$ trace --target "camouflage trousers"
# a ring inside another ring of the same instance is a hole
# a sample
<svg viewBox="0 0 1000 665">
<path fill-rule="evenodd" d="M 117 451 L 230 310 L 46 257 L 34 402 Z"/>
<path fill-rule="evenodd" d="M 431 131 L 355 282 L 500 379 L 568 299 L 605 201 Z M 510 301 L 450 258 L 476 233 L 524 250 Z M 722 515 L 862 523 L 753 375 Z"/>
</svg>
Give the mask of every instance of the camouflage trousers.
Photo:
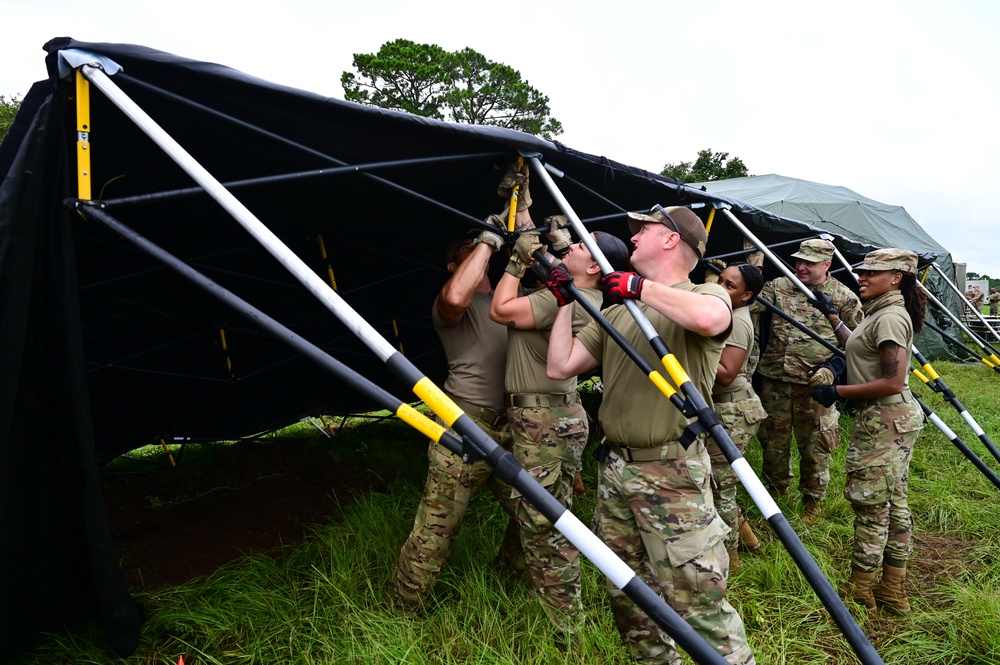
<svg viewBox="0 0 1000 665">
<path fill-rule="evenodd" d="M 627 463 L 616 454 L 611 454 L 600 470 L 594 519 L 594 532 L 658 594 L 732 665 L 756 663 L 747 641 L 742 619 L 726 599 L 729 559 L 724 540 L 729 529 L 715 511 L 711 490 L 711 463 L 703 441 L 699 439 L 684 453 L 676 443 L 666 449 L 680 456 L 659 461 Z M 621 590 L 609 583 L 608 589 L 617 628 L 631 656 L 636 662 L 677 665 L 682 662 L 673 640 Z"/>
<path fill-rule="evenodd" d="M 412 531 L 401 549 L 396 565 L 390 575 L 387 591 L 393 600 L 411 606 L 419 606 L 426 602 L 450 553 L 468 508 L 469 501 L 477 490 L 489 483 L 491 493 L 499 499 L 503 499 L 509 491 L 506 485 L 492 477 L 492 468 L 483 460 L 466 465 L 460 457 L 432 440 L 428 449 L 429 467 L 422 498 L 418 508 Z M 510 434 L 506 424 L 498 430 L 482 420 L 472 419 L 495 441 L 506 449 L 510 449 Z M 516 530 L 508 529 L 502 550 L 509 552 L 519 550 L 520 543 L 507 541 L 518 537 Z"/>
<path fill-rule="evenodd" d="M 528 573 L 540 603 L 560 640 L 571 642 L 581 629 L 584 618 L 581 597 L 580 552 L 554 526 L 515 489 L 511 489 L 509 499 L 510 507 L 520 528 L 520 537 Z M 556 407 L 507 408 L 513 442 L 512 451 L 521 466 L 567 508 L 572 507 L 574 474 L 581 468 L 582 454 L 587 442 L 589 429 L 585 409 L 579 404 Z"/>
<path fill-rule="evenodd" d="M 731 530 L 725 540 L 727 550 L 735 550 L 739 543 L 739 521 L 741 510 L 736 500 L 739 479 L 717 444 L 710 439 L 707 446 L 712 465 L 712 491 L 716 510 Z M 768 415 L 761 405 L 760 400 L 755 394 L 751 397 L 735 401 L 715 403 L 715 411 L 734 444 L 741 454 L 745 452 L 748 442 L 756 434 L 760 424 Z"/>
<path fill-rule="evenodd" d="M 831 453 L 839 443 L 839 413 L 835 406 L 826 408 L 811 398 L 811 390 L 807 384 L 795 384 L 762 377 L 761 402 L 769 417 L 758 433 L 763 452 L 762 481 L 777 494 L 786 494 L 794 475 L 791 468 L 791 442 L 794 435 L 800 456 L 799 473 L 799 489 L 804 496 L 818 501 L 824 499 L 830 478 L 829 470 Z"/>
<path fill-rule="evenodd" d="M 923 415 L 919 406 L 912 402 L 869 406 L 862 409 L 855 421 L 846 460 L 847 479 L 844 496 L 852 504 L 855 514 L 852 566 L 864 572 L 877 572 L 886 558 L 895 567 L 904 567 L 912 551 L 913 521 L 908 502 L 908 472 L 914 444 L 923 424 Z"/>
</svg>

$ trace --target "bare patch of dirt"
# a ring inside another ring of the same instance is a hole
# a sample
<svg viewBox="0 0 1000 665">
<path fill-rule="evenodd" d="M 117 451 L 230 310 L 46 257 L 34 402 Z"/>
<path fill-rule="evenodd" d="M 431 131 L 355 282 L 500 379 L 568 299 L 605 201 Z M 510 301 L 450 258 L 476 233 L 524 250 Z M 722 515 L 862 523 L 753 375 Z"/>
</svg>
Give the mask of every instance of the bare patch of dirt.
<svg viewBox="0 0 1000 665">
<path fill-rule="evenodd" d="M 239 443 L 207 460 L 188 465 L 182 461 L 177 470 L 154 474 L 102 476 L 102 487 L 108 509 L 111 534 L 128 587 L 134 592 L 178 585 L 209 574 L 246 554 L 279 552 L 281 546 L 301 543 L 313 525 L 331 520 L 342 502 L 361 492 L 385 491 L 387 482 L 371 474 L 337 463 L 332 454 L 301 442 L 290 442 Z"/>
</svg>

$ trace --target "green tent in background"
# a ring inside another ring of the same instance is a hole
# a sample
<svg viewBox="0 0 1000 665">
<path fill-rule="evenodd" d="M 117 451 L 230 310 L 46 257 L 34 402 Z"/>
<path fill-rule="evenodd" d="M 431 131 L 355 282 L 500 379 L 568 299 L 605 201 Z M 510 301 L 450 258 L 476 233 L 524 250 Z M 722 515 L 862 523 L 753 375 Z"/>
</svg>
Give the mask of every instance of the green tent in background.
<svg viewBox="0 0 1000 665">
<path fill-rule="evenodd" d="M 936 241 L 900 206 L 881 203 L 841 186 L 830 185 L 773 174 L 769 174 L 692 184 L 696 188 L 703 188 L 709 193 L 736 199 L 781 217 L 805 223 L 858 243 L 880 247 L 902 247 L 921 254 L 935 254 L 938 267 L 954 282 L 954 266 L 950 252 Z M 916 345 L 927 358 L 943 358 L 958 359 L 935 332 L 925 329 L 915 340 Z M 953 291 L 933 269 L 924 283 L 933 294 L 956 314 L 960 313 L 958 300 Z M 928 314 L 938 326 L 951 330 L 957 338 L 962 336 L 937 306 L 928 303 Z M 854 284 L 849 276 L 841 274 L 839 279 L 850 286 Z"/>
</svg>

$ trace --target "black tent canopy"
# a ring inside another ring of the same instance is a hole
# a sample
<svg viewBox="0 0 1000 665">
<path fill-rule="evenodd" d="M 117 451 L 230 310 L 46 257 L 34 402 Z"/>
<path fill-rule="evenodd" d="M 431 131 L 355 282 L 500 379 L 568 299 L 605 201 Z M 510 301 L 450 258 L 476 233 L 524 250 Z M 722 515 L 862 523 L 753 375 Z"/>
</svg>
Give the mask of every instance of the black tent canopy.
<svg viewBox="0 0 1000 665">
<path fill-rule="evenodd" d="M 198 62 L 139 46 L 89 43 L 59 37 L 45 45 L 49 78 L 32 86 L 0 151 L 0 460 L 0 585 L 0 642 L 13 654 L 32 633 L 89 617 L 100 618 L 115 648 L 124 654 L 133 646 L 138 618 L 110 551 L 96 473 L 98 461 L 162 438 L 230 439 L 287 424 L 308 414 L 370 409 L 360 394 L 293 352 L 283 342 L 200 291 L 100 225 L 82 218 L 63 202 L 77 198 L 77 94 L 72 80 L 59 77 L 60 53 L 71 50 L 109 59 L 123 68 L 112 80 L 298 256 L 333 284 L 341 297 L 435 381 L 443 378 L 444 360 L 430 321 L 430 304 L 445 279 L 444 246 L 505 203 L 495 193 L 501 173 L 520 152 L 538 153 L 542 161 L 564 175 L 555 181 L 588 228 L 629 236 L 623 212 L 662 205 L 693 205 L 706 221 L 715 205 L 725 205 L 767 245 L 817 235 L 820 229 L 626 165 L 503 128 L 451 124 L 326 98 L 256 79 L 220 65 Z M 89 144 L 91 194 L 107 213 L 251 303 L 377 384 L 406 399 L 405 390 L 377 358 L 106 97 L 91 88 Z M 709 254 L 732 253 L 742 248 L 742 238 L 721 215 L 714 215 Z M 553 198 L 533 180 L 535 221 L 560 212 Z M 838 236 L 836 244 L 853 261 L 872 247 Z"/>
</svg>

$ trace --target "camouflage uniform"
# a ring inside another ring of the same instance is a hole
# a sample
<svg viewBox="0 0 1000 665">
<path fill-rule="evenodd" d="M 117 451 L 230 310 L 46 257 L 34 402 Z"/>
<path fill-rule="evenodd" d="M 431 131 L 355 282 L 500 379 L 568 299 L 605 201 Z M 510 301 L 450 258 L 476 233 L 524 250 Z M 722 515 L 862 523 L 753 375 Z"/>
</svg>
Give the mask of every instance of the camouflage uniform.
<svg viewBox="0 0 1000 665">
<path fill-rule="evenodd" d="M 998 312 L 998 304 L 1000 304 L 1000 293 L 995 289 L 991 289 L 990 293 L 988 297 L 989 303 L 989 316 L 997 316 Z"/>
<path fill-rule="evenodd" d="M 604 394 L 599 417 L 612 453 L 600 468 L 594 532 L 655 591 L 732 664 L 755 663 L 740 616 L 726 599 L 729 560 L 724 540 L 729 530 L 715 509 L 711 491 L 711 466 L 703 434 L 685 450 L 678 442 L 690 421 L 672 406 L 624 352 L 594 323 L 581 330 L 578 339 L 603 367 Z M 687 331 L 643 303 L 637 303 L 702 395 L 709 395 L 727 331 L 711 339 Z M 618 588 L 608 585 L 617 628 L 632 657 L 638 662 L 677 665 L 682 661 L 671 638 Z M 616 305 L 604 311 L 610 323 L 654 366 L 661 362 L 624 306 Z M 727 292 L 716 284 L 693 285 L 688 280 L 673 287 L 708 294 L 731 305 Z"/>
<path fill-rule="evenodd" d="M 450 552 L 473 494 L 491 478 L 492 470 L 485 460 L 466 465 L 462 459 L 438 443 L 431 441 L 428 450 L 428 475 L 412 531 L 401 549 L 397 563 L 390 576 L 388 590 L 391 599 L 410 606 L 419 606 L 426 602 Z M 432 310 L 432 320 L 441 338 L 449 364 L 449 374 L 443 388 L 491 438 L 506 448 L 510 448 L 510 436 L 502 406 L 502 376 L 506 354 L 506 330 L 488 319 L 492 295 L 476 293 L 469 308 L 458 325 L 445 327 L 438 313 L 436 300 Z M 508 530 L 502 550 L 509 558 L 516 559 L 519 548 L 516 531 Z M 499 499 L 502 491 L 498 486 L 492 489 Z"/>
<path fill-rule="evenodd" d="M 749 441 L 756 433 L 760 423 L 768 416 L 752 387 L 750 378 L 756 366 L 753 325 L 748 307 L 740 307 L 733 311 L 733 330 L 725 346 L 734 346 L 747 352 L 740 373 L 729 386 L 721 386 L 717 381 L 712 395 L 716 413 L 737 449 L 743 454 Z M 742 513 L 736 499 L 739 480 L 725 456 L 714 441 L 709 441 L 708 450 L 712 464 L 713 495 L 717 511 L 731 530 L 726 539 L 727 550 L 735 550 L 739 543 L 739 519 Z"/>
<path fill-rule="evenodd" d="M 761 377 L 761 403 L 769 417 L 757 434 L 763 449 L 762 479 L 776 494 L 785 494 L 794 476 L 791 467 L 791 440 L 794 435 L 801 458 L 799 488 L 805 497 L 818 501 L 824 499 L 829 479 L 830 452 L 839 444 L 839 414 L 835 406 L 824 407 L 812 399 L 808 381 L 810 369 L 830 359 L 832 352 L 776 314 L 772 314 L 767 346 L 762 352 L 757 372 Z M 810 304 L 788 278 L 782 277 L 766 283 L 760 295 L 834 345 L 838 342 L 828 319 Z M 831 298 L 841 319 L 848 328 L 854 329 L 863 319 L 859 298 L 832 276 L 817 289 Z"/>
<path fill-rule="evenodd" d="M 852 567 L 868 573 L 876 572 L 883 563 L 883 556 L 894 566 L 904 568 L 912 550 L 913 521 L 908 504 L 908 469 L 914 444 L 924 421 L 922 411 L 907 388 L 900 394 L 869 400 L 854 400 L 861 409 L 853 427 L 845 465 L 847 480 L 844 494 L 855 510 L 855 532 Z M 891 291 L 865 303 L 865 320 L 852 334 L 846 345 L 848 384 L 864 383 L 881 377 L 879 343 L 893 341 L 909 351 L 912 345 L 912 324 L 904 306 L 903 295 L 898 291 Z"/>
<path fill-rule="evenodd" d="M 574 476 L 581 467 L 582 454 L 587 442 L 589 431 L 586 412 L 580 402 L 576 378 L 556 381 L 545 376 L 549 333 L 558 309 L 555 297 L 546 289 L 528 295 L 534 318 L 535 330 L 508 330 L 507 368 L 505 382 L 514 455 L 523 468 L 567 508 L 572 506 Z M 584 617 L 581 599 L 580 552 L 536 509 L 513 487 L 510 491 L 510 508 L 519 526 L 526 567 L 540 603 L 556 632 L 560 643 L 570 644 L 582 628 Z M 574 333 L 592 319 L 582 307 L 574 307 Z M 578 292 L 598 308 L 603 296 L 598 289 L 582 288 Z"/>
</svg>

